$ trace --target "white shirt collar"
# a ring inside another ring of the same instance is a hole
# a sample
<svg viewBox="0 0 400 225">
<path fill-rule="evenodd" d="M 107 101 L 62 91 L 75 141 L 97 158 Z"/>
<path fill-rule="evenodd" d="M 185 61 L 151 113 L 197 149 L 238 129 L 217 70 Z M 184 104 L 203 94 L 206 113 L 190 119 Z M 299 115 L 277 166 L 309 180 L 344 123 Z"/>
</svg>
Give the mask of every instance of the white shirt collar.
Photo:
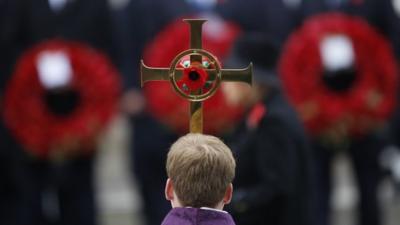
<svg viewBox="0 0 400 225">
<path fill-rule="evenodd" d="M 226 211 L 213 208 L 205 207 L 201 207 L 200 209 L 208 210 L 220 212 L 227 213 Z"/>
</svg>

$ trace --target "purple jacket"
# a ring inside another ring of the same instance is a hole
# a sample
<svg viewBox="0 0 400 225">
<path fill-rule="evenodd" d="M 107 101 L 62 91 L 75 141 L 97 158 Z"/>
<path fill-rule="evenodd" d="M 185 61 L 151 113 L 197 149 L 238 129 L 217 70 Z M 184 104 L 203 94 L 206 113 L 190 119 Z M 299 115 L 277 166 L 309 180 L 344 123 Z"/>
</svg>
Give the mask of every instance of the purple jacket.
<svg viewBox="0 0 400 225">
<path fill-rule="evenodd" d="M 164 219 L 161 225 L 236 225 L 232 218 L 230 214 L 222 212 L 211 210 L 196 208 L 173 208 Z"/>
</svg>

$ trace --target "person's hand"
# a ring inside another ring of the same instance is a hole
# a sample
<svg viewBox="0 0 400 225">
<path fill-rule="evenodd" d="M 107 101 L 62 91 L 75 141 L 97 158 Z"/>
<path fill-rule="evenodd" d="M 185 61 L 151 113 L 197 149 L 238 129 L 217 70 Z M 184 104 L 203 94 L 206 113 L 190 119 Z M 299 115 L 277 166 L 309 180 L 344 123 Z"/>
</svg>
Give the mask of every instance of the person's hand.
<svg viewBox="0 0 400 225">
<path fill-rule="evenodd" d="M 85 131 L 79 134 L 74 133 L 74 134 L 65 135 L 63 138 L 52 144 L 49 154 L 49 159 L 54 162 L 63 162 L 69 159 L 92 154 L 96 150 L 99 138 L 102 133 L 102 129 L 100 125 L 97 121 L 93 119 L 94 120 L 88 121 L 85 125 Z"/>
<path fill-rule="evenodd" d="M 123 94 L 121 101 L 121 108 L 122 112 L 129 114 L 129 115 L 134 116 L 140 113 L 144 110 L 145 106 L 145 99 L 143 95 L 139 90 L 135 89 L 131 89 L 129 90 Z"/>
<path fill-rule="evenodd" d="M 243 83 L 233 82 L 227 82 L 221 84 L 221 89 L 223 93 L 228 104 L 234 106 L 243 105 L 247 107 L 251 106 L 254 102 L 255 101 L 251 98 L 253 97 L 252 89 L 253 88 L 248 85 Z"/>
</svg>

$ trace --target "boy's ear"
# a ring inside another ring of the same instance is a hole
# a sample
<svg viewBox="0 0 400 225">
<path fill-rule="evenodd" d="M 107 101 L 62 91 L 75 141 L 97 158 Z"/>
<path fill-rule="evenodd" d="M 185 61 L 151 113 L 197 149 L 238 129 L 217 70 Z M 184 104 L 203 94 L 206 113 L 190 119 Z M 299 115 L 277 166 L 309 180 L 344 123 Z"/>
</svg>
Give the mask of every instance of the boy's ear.
<svg viewBox="0 0 400 225">
<path fill-rule="evenodd" d="M 230 183 L 227 188 L 223 199 L 223 203 L 225 204 L 229 204 L 231 201 L 233 194 L 233 187 L 232 183 Z"/>
<path fill-rule="evenodd" d="M 169 177 L 166 182 L 165 191 L 165 196 L 167 200 L 172 201 L 174 198 L 174 191 L 172 181 Z"/>
</svg>

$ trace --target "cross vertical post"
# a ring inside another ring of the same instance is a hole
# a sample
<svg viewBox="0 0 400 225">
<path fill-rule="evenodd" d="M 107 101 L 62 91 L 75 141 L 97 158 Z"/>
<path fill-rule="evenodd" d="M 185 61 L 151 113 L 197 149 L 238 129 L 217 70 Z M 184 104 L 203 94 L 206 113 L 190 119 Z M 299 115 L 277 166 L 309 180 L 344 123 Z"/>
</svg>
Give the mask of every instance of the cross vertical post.
<svg viewBox="0 0 400 225">
<path fill-rule="evenodd" d="M 203 133 L 203 101 L 198 102 L 190 102 L 190 133 Z M 202 24 L 207 20 L 199 19 L 185 19 L 184 21 L 188 23 L 190 27 L 190 49 L 202 49 Z M 201 65 L 202 59 L 202 55 L 190 55 L 190 63 L 199 62 Z M 192 94 L 201 94 L 201 90 L 193 91 Z"/>
</svg>

